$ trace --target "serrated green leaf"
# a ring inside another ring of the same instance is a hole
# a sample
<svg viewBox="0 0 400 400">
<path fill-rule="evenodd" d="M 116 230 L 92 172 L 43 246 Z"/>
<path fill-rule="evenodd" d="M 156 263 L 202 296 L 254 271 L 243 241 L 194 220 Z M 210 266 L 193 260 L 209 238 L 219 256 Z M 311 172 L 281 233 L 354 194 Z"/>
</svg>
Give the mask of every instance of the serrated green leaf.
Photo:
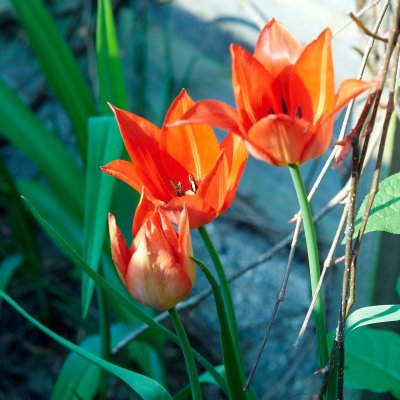
<svg viewBox="0 0 400 400">
<path fill-rule="evenodd" d="M 30 0 L 28 5 L 26 0 L 12 0 L 16 12 L 21 23 L 28 34 L 31 46 L 40 63 L 42 69 L 50 86 L 67 113 L 72 123 L 83 158 L 87 155 L 87 126 L 88 118 L 96 114 L 96 106 L 87 84 L 70 49 L 60 33 L 48 10 L 42 0 Z"/>
<path fill-rule="evenodd" d="M 363 326 L 379 323 L 398 321 L 400 320 L 400 305 L 379 305 L 377 306 L 372 306 L 361 308 L 353 312 L 348 318 L 346 322 L 346 329 L 348 333 L 354 330 Z"/>
<path fill-rule="evenodd" d="M 120 52 L 117 38 L 111 0 L 98 0 L 97 16 L 96 39 L 97 73 L 99 93 L 99 107 L 102 114 L 111 114 L 111 109 L 107 106 L 107 101 L 120 108 L 127 109 L 128 103 L 125 83 L 124 83 Z"/>
<path fill-rule="evenodd" d="M 83 171 L 78 167 L 74 158 L 68 152 L 63 144 L 53 134 L 48 131 L 38 119 L 8 86 L 0 79 L 0 118 L 1 122 L 0 131 L 7 139 L 11 143 L 25 154 L 37 165 L 52 187 L 57 193 L 63 201 L 65 207 L 71 209 L 78 216 L 83 216 L 83 203 L 81 195 L 84 187 L 84 180 Z"/>
<path fill-rule="evenodd" d="M 21 265 L 22 261 L 22 259 L 21 255 L 11 255 L 7 257 L 0 263 L 0 290 L 5 290 L 8 284 L 11 279 L 13 274 L 17 268 Z M 0 301 L 0 312 L 1 310 L 1 299 Z"/>
<path fill-rule="evenodd" d="M 392 175 L 380 182 L 378 192 L 375 197 L 366 226 L 365 233 L 375 231 L 385 231 L 390 233 L 399 234 L 400 232 L 400 173 Z M 368 199 L 368 195 L 363 201 L 361 205 L 355 221 L 355 235 L 357 235 L 360 227 L 361 222 Z"/>
<path fill-rule="evenodd" d="M 147 377 L 142 375 L 118 366 L 101 358 L 90 352 L 67 340 L 42 324 L 24 310 L 10 297 L 7 294 L 0 290 L 0 296 L 10 305 L 25 318 L 40 330 L 66 348 L 79 354 L 83 358 L 113 374 L 122 380 L 127 384 L 140 396 L 145 400 L 171 400 L 172 398 L 165 388 L 155 381 Z"/>
<path fill-rule="evenodd" d="M 83 257 L 87 263 L 95 270 L 98 270 L 104 240 L 107 221 L 107 214 L 110 208 L 111 198 L 115 179 L 107 175 L 101 171 L 100 166 L 106 164 L 109 160 L 119 158 L 123 147 L 123 142 L 118 132 L 118 128 L 114 117 L 92 117 L 89 122 L 89 137 L 85 196 L 84 236 Z M 85 317 L 89 308 L 94 288 L 94 282 L 85 274 L 82 281 L 82 312 Z"/>
<path fill-rule="evenodd" d="M 380 393 L 389 391 L 398 398 L 400 391 L 400 336 L 390 331 L 379 330 L 363 327 L 363 328 L 351 331 L 346 337 L 346 361 L 345 384 L 350 388 L 362 390 L 368 390 Z"/>
</svg>

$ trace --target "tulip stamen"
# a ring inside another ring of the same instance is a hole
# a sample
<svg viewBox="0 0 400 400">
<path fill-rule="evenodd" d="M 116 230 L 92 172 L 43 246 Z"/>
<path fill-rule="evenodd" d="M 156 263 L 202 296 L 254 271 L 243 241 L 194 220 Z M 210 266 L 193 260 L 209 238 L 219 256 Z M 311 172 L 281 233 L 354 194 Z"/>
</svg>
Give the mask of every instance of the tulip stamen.
<svg viewBox="0 0 400 400">
<path fill-rule="evenodd" d="M 198 186 L 193 175 L 191 174 L 189 174 L 188 177 L 191 187 L 193 193 L 197 193 L 196 192 L 198 188 Z"/>
<path fill-rule="evenodd" d="M 296 110 L 295 111 L 295 117 L 300 119 L 301 117 L 302 119 L 302 110 L 300 106 L 297 106 Z"/>
<path fill-rule="evenodd" d="M 284 99 L 285 98 L 281 98 L 282 111 L 284 114 L 288 114 L 288 111 L 286 103 Z"/>
<path fill-rule="evenodd" d="M 184 196 L 185 194 L 185 192 L 181 182 L 179 180 L 176 184 L 172 179 L 169 179 L 171 185 L 176 193 L 178 197 Z"/>
</svg>

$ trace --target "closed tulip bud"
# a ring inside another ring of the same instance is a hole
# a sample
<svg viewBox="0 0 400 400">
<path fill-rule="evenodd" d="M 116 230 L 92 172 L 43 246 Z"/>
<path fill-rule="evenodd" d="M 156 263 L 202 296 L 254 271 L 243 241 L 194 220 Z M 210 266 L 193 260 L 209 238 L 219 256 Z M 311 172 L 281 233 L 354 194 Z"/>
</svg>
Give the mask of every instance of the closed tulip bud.
<svg viewBox="0 0 400 400">
<path fill-rule="evenodd" d="M 193 253 L 186 207 L 182 212 L 179 219 L 178 231 L 176 231 L 164 212 L 159 208 L 155 208 L 153 213 L 147 216 L 138 230 L 129 249 L 117 225 L 113 215 L 109 213 L 109 229 L 112 253 L 112 257 L 120 277 L 129 292 L 136 300 L 145 305 L 151 306 L 159 310 L 166 310 L 172 308 L 189 294 L 195 279 L 195 265 L 191 257 Z"/>
</svg>

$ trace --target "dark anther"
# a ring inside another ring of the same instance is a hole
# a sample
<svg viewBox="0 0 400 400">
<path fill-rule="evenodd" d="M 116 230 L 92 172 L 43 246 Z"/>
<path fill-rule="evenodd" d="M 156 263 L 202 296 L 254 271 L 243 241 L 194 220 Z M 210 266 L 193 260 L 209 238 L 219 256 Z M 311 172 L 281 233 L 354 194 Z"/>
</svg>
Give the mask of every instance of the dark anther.
<svg viewBox="0 0 400 400">
<path fill-rule="evenodd" d="M 268 111 L 268 115 L 270 115 L 274 114 L 274 111 L 271 106 Z"/>
<path fill-rule="evenodd" d="M 281 100 L 282 107 L 282 111 L 284 114 L 288 114 L 288 111 L 286 103 L 283 97 Z"/>
<path fill-rule="evenodd" d="M 169 179 L 170 183 L 176 193 L 178 197 L 184 196 L 185 195 L 185 191 L 184 190 L 181 182 L 180 181 L 176 184 L 172 179 Z"/>
<path fill-rule="evenodd" d="M 295 117 L 298 118 L 302 118 L 302 111 L 300 106 L 297 106 L 295 113 Z"/>
</svg>

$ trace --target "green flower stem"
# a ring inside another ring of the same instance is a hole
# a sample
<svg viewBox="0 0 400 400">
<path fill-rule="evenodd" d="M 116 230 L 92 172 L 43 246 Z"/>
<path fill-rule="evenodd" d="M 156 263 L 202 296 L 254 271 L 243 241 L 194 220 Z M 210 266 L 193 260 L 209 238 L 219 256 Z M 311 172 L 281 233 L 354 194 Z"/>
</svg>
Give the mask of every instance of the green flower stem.
<svg viewBox="0 0 400 400">
<path fill-rule="evenodd" d="M 201 389 L 200 385 L 196 366 L 194 358 L 191 347 L 186 334 L 185 330 L 178 313 L 174 307 L 170 309 L 169 308 L 168 312 L 178 337 L 180 344 L 184 357 L 189 377 L 190 384 L 192 392 L 192 400 L 201 400 L 202 398 Z"/>
<path fill-rule="evenodd" d="M 294 164 L 289 164 L 289 168 L 297 196 L 302 216 L 308 254 L 310 275 L 312 295 L 314 295 L 320 276 L 320 269 L 317 242 L 310 206 L 300 171 L 298 166 Z M 323 301 L 321 291 L 317 298 L 314 309 L 314 314 L 319 351 L 320 363 L 321 368 L 325 367 L 328 361 L 328 351 L 327 347 Z"/>
</svg>

